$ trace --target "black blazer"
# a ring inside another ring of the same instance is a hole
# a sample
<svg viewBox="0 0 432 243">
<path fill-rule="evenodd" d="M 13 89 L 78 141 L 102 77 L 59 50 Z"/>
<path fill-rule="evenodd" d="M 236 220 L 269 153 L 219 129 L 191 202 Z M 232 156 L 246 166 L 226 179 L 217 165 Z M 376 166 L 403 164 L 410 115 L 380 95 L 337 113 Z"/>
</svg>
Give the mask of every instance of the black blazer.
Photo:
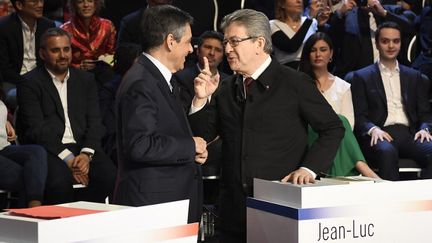
<svg viewBox="0 0 432 243">
<path fill-rule="evenodd" d="M 64 112 L 58 92 L 50 76 L 44 67 L 38 67 L 24 75 L 24 80 L 18 87 L 17 92 L 19 109 L 18 114 L 18 133 L 21 143 L 29 143 L 42 145 L 50 153 L 57 155 L 67 147 L 61 142 L 65 128 L 65 121 Z M 101 138 L 104 133 L 104 129 L 101 122 L 98 103 L 96 83 L 92 74 L 76 69 L 70 68 L 70 77 L 67 84 L 68 114 L 75 140 L 80 148 L 85 147 L 91 148 L 99 151 Z"/>
<path fill-rule="evenodd" d="M 177 96 L 177 88 L 173 94 L 161 73 L 153 63 L 142 54 L 138 60 L 126 74 L 119 88 L 116 99 L 117 123 L 117 133 L 119 157 L 119 170 L 115 196 L 115 202 L 125 205 L 140 206 L 177 200 L 190 199 L 189 222 L 196 222 L 200 219 L 201 205 L 201 194 L 199 190 L 201 181 L 201 167 L 195 163 L 195 146 L 186 116 Z"/>
<path fill-rule="evenodd" d="M 13 13 L 7 16 L 0 17 L 0 72 L 2 75 L 4 81 L 16 84 L 22 80 L 20 73 L 23 62 L 23 56 L 24 52 L 23 47 L 23 38 L 21 21 L 16 13 Z M 37 24 L 35 36 L 35 48 L 38 67 L 42 62 L 38 52 L 40 45 L 40 38 L 45 31 L 50 28 L 55 27 L 55 22 L 43 17 L 37 20 Z"/>
<path fill-rule="evenodd" d="M 242 77 L 237 75 L 225 81 L 212 99 L 212 103 L 200 111 L 189 116 L 192 128 L 196 134 L 205 137 L 207 141 L 211 141 L 216 135 L 220 135 L 223 141 L 222 150 L 223 157 L 222 174 L 222 184 L 231 185 L 241 182 L 251 186 L 253 177 L 271 180 L 279 180 L 301 166 L 306 167 L 317 173 L 328 171 L 331 165 L 344 131 L 341 121 L 319 92 L 314 83 L 309 77 L 290 68 L 285 67 L 273 60 L 270 65 L 252 85 L 251 92 L 247 99 L 243 98 L 243 90 Z M 308 122 L 321 136 L 308 150 L 307 131 Z"/>
<path fill-rule="evenodd" d="M 374 126 L 383 127 L 388 114 L 386 96 L 379 68 L 377 62 L 353 73 L 352 85 L 351 87 L 355 116 L 355 131 L 358 136 L 366 135 L 369 130 Z M 412 132 L 422 129 L 427 128 L 432 121 L 432 115 L 430 111 L 430 106 L 428 98 L 429 84 L 429 79 L 422 77 L 420 72 L 400 64 L 400 77 L 402 97 L 402 103 L 410 124 L 410 128 Z"/>
</svg>

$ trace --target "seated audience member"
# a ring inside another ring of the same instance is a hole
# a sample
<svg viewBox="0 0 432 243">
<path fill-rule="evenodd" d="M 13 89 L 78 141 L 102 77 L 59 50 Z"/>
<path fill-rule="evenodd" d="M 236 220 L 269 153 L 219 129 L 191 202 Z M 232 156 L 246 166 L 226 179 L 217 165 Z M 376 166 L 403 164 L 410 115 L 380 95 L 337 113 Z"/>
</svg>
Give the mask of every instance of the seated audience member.
<svg viewBox="0 0 432 243">
<path fill-rule="evenodd" d="M 375 45 L 375 33 L 378 25 L 386 21 L 392 21 L 397 23 L 401 28 L 403 36 L 413 32 L 414 23 L 413 19 L 408 18 L 413 15 L 398 12 L 396 8 L 382 5 L 379 0 L 367 0 L 367 6 L 358 6 L 358 5 L 344 15 L 339 15 L 344 24 L 343 33 L 342 32 L 339 38 L 338 45 L 339 50 L 336 65 L 335 74 L 343 78 L 348 72 L 360 69 L 377 61 L 379 56 L 378 51 Z"/>
<path fill-rule="evenodd" d="M 117 42 L 118 46 L 119 45 L 126 42 L 141 45 L 140 26 L 141 22 L 140 21 L 143 14 L 146 8 L 143 7 L 142 9 L 133 12 L 122 18 L 120 25 Z M 149 7 L 166 4 L 172 4 L 173 0 L 147 0 L 147 7 Z"/>
<path fill-rule="evenodd" d="M 304 10 L 303 7 L 303 2 L 299 0 L 276 0 L 275 5 L 275 15 L 276 19 L 270 21 L 270 24 L 272 32 L 272 41 L 274 49 L 274 53 L 275 57 L 280 63 L 291 67 L 297 69 L 301 55 L 303 44 L 307 38 L 318 30 L 318 25 L 324 25 L 328 19 L 329 15 L 329 9 L 324 9 L 318 5 L 318 0 L 314 0 L 311 2 L 309 16 L 302 16 Z M 322 13 L 319 16 L 318 13 Z"/>
<path fill-rule="evenodd" d="M 42 205 L 43 198 L 47 173 L 47 158 L 46 151 L 40 145 L 20 145 L 18 146 L 10 144 L 17 139 L 14 129 L 11 124 L 7 119 L 8 112 L 4 103 L 0 99 L 0 189 L 2 189 L 16 192 L 20 192 L 20 201 L 26 202 L 25 206 L 29 207 L 33 207 Z M 24 205 L 16 205 L 20 207 Z"/>
<path fill-rule="evenodd" d="M 51 28 L 41 38 L 40 56 L 45 62 L 45 66 L 38 67 L 24 76 L 25 80 L 18 86 L 18 101 L 19 107 L 17 128 L 21 143 L 27 144 L 32 143 L 41 145 L 48 151 L 48 173 L 45 194 L 45 203 L 54 204 L 69 202 L 74 200 L 73 183 L 80 183 L 86 185 L 82 200 L 98 202 L 103 202 L 106 197 L 112 193 L 115 180 L 116 171 L 112 162 L 102 150 L 100 145 L 100 141 L 104 131 L 100 118 L 95 80 L 92 74 L 70 67 L 72 57 L 71 38 L 68 32 L 59 28 Z"/>
<path fill-rule="evenodd" d="M 44 0 L 11 0 L 16 12 L 0 18 L 0 72 L 3 79 L 3 88 L 6 93 L 11 89 L 11 93 L 7 96 L 13 96 L 12 100 L 8 98 L 7 106 L 13 109 L 16 105 L 15 94 L 15 87 L 22 79 L 22 75 L 28 72 L 43 62 L 36 53 L 39 47 L 40 36 L 48 29 L 55 26 L 53 21 L 47 19 L 42 17 Z"/>
<path fill-rule="evenodd" d="M 424 74 L 432 81 L 432 6 L 427 6 L 423 9 L 422 13 L 418 19 L 418 23 L 419 29 L 417 37 L 417 44 L 418 42 L 417 48 L 420 49 L 420 54 L 415 60 L 412 65 L 413 68 L 417 69 Z"/>
<path fill-rule="evenodd" d="M 424 82 L 421 73 L 398 63 L 397 58 L 401 44 L 401 29 L 395 22 L 385 22 L 376 30 L 376 45 L 379 52 L 379 61 L 353 73 L 352 85 L 351 89 L 355 114 L 355 132 L 362 150 L 368 161 L 376 163 L 379 170 L 379 174 L 383 179 L 394 180 L 399 180 L 398 163 L 399 157 L 414 159 L 423 169 L 422 178 L 432 178 L 432 137 L 429 132 L 429 125 L 432 121 L 432 115 L 428 98 L 428 83 Z"/>
<path fill-rule="evenodd" d="M 102 145 L 105 152 L 113 161 L 117 161 L 116 137 L 115 135 L 116 131 L 115 124 L 115 97 L 119 86 L 124 75 L 136 60 L 138 56 L 142 53 L 140 46 L 132 43 L 124 43 L 117 47 L 114 57 L 114 64 L 113 69 L 115 73 L 114 79 L 105 83 L 99 93 L 99 99 L 102 121 L 106 129 L 106 133 L 102 140 Z"/>
<path fill-rule="evenodd" d="M 352 127 L 354 127 L 354 116 L 353 105 L 351 95 L 350 84 L 340 78 L 329 73 L 328 68 L 328 64 L 332 61 L 333 51 L 333 45 L 329 36 L 322 32 L 318 32 L 314 34 L 305 42 L 300 63 L 300 70 L 311 76 L 315 80 L 317 87 L 336 113 L 340 116 L 345 128 L 345 134 L 330 170 L 329 174 L 333 176 L 345 176 L 362 174 L 369 177 L 378 177 L 368 166 L 355 137 L 352 131 Z M 309 128 L 309 138 L 310 144 L 317 139 L 318 134 Z"/>
<path fill-rule="evenodd" d="M 224 54 L 223 45 L 223 36 L 221 33 L 214 31 L 206 31 L 200 36 L 197 50 L 196 51 L 198 62 L 194 65 L 185 68 L 176 73 L 175 73 L 180 89 L 180 97 L 185 108 L 185 110 L 189 110 L 192 100 L 195 94 L 194 87 L 194 80 L 198 75 L 204 68 L 204 57 L 206 57 L 211 71 L 213 76 L 219 75 L 221 81 L 229 76 L 225 73 L 218 70 L 218 65 L 222 62 Z"/>
<path fill-rule="evenodd" d="M 95 75 L 96 79 L 100 85 L 113 78 L 110 65 L 115 49 L 115 45 L 116 31 L 114 26 L 110 20 L 101 18 L 97 16 L 100 10 L 103 6 L 103 0 L 68 0 L 68 6 L 71 13 L 71 19 L 60 27 L 72 34 L 72 67 L 92 71 Z"/>
<path fill-rule="evenodd" d="M 10 0 L 0 0 L 0 16 L 5 16 L 13 12 L 13 10 L 14 12 L 13 7 L 11 3 Z"/>
</svg>

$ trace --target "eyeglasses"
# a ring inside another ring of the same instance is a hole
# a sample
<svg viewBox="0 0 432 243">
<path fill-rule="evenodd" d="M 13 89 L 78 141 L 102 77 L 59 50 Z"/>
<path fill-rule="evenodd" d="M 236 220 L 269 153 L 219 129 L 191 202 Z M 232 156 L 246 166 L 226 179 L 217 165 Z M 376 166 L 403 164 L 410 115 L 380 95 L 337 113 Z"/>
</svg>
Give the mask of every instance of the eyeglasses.
<svg viewBox="0 0 432 243">
<path fill-rule="evenodd" d="M 249 37 L 241 38 L 233 37 L 228 39 L 224 39 L 222 43 L 224 48 L 225 48 L 228 43 L 229 43 L 231 47 L 235 47 L 239 45 L 239 43 L 250 39 L 257 38 L 256 36 L 251 36 Z"/>
</svg>

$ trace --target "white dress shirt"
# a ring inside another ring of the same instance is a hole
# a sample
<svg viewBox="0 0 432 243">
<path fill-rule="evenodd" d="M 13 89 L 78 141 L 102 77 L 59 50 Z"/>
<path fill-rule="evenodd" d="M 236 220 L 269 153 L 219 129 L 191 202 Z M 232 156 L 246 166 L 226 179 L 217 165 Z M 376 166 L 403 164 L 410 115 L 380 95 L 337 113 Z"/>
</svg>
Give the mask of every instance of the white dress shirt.
<svg viewBox="0 0 432 243">
<path fill-rule="evenodd" d="M 409 126 L 409 121 L 404 109 L 402 102 L 402 98 L 400 76 L 400 72 L 399 65 L 397 62 L 395 69 L 392 70 L 386 67 L 379 61 L 379 67 L 382 79 L 386 97 L 387 103 L 388 115 L 384 125 L 385 126 L 400 124 L 407 126 Z"/>
<path fill-rule="evenodd" d="M 19 17 L 22 26 L 23 44 L 23 62 L 20 73 L 22 75 L 30 71 L 36 67 L 36 60 L 35 35 L 37 26 L 36 23 L 33 29 L 32 29 Z"/>
</svg>

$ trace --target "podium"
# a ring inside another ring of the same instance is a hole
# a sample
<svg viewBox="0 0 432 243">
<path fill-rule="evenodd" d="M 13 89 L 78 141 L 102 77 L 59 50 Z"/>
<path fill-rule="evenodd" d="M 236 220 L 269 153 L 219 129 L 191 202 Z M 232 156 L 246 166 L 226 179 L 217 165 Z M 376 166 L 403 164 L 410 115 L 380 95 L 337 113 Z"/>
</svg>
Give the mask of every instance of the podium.
<svg viewBox="0 0 432 243">
<path fill-rule="evenodd" d="M 277 182 L 254 179 L 254 198 L 247 198 L 247 235 L 248 243 L 284 242 L 289 243 L 317 243 L 324 242 L 339 243 L 356 242 L 385 243 L 432 242 L 432 231 L 430 227 L 432 223 L 432 180 L 423 180 L 373 183 L 338 184 L 319 182 L 308 185 L 295 185 L 288 183 Z"/>
<path fill-rule="evenodd" d="M 189 200 L 179 201 L 139 207 L 131 207 L 85 202 L 77 202 L 59 205 L 67 207 L 96 210 L 103 210 L 104 212 L 64 218 L 47 220 L 42 219 L 10 215 L 7 213 L 0 214 L 0 242 L 20 242 L 24 243 L 31 242 L 55 243 L 70 242 L 102 243 L 121 242 L 159 242 L 182 243 L 197 243 L 198 223 L 191 224 L 187 224 L 188 210 Z"/>
</svg>

